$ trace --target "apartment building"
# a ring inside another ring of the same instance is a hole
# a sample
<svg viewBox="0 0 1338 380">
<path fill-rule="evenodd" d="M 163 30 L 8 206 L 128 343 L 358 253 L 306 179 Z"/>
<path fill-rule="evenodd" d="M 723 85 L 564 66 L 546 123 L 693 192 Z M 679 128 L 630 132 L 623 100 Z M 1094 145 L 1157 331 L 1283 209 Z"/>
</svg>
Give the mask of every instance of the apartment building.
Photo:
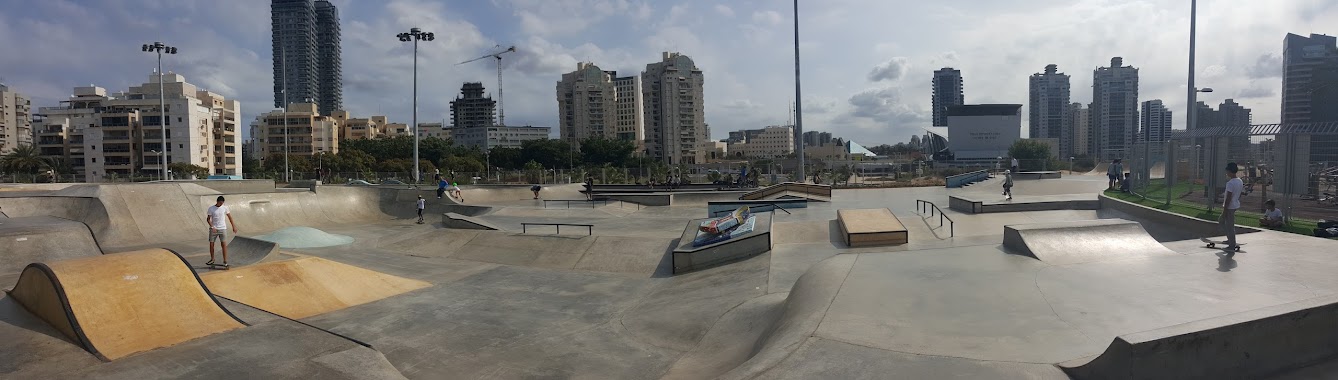
<svg viewBox="0 0 1338 380">
<path fill-rule="evenodd" d="M 21 144 L 26 145 L 32 144 L 33 132 L 32 125 L 31 100 L 0 82 L 0 154 L 7 153 Z"/>
<path fill-rule="evenodd" d="M 1139 77 L 1137 68 L 1123 65 L 1122 57 L 1112 57 L 1110 67 L 1100 67 L 1094 70 L 1093 97 L 1090 114 L 1091 118 L 1089 148 L 1093 155 L 1103 161 L 1118 158 L 1129 157 L 1138 127 L 1138 95 Z"/>
<path fill-rule="evenodd" d="M 544 139 L 548 139 L 551 127 L 515 126 L 493 126 L 480 128 L 450 128 L 454 146 L 476 147 L 485 150 L 497 147 L 520 148 L 525 141 Z"/>
<path fill-rule="evenodd" d="M 758 130 L 754 135 L 745 131 L 744 135 L 749 136 L 745 141 L 730 143 L 727 150 L 732 157 L 763 158 L 770 158 L 783 157 L 795 153 L 795 140 L 792 126 L 769 126 Z"/>
<path fill-rule="evenodd" d="M 317 110 L 317 105 L 313 103 L 291 103 L 286 110 L 278 109 L 258 116 L 252 125 L 252 137 L 265 157 L 284 154 L 286 149 L 288 154 L 293 155 L 309 156 L 321 152 L 338 154 L 339 138 L 341 134 L 339 120 L 333 117 L 321 115 Z"/>
<path fill-rule="evenodd" d="M 1068 157 L 1072 155 L 1071 147 L 1072 141 L 1071 128 L 1068 124 L 1072 120 L 1067 116 L 1066 109 L 1070 103 L 1070 75 L 1057 72 L 1057 65 L 1051 64 L 1046 66 L 1044 72 L 1033 74 L 1029 79 L 1029 97 L 1028 112 L 1029 116 L 1028 133 L 1030 139 L 1045 138 L 1058 140 L 1057 151 L 1051 152 L 1063 157 Z"/>
<path fill-rule="evenodd" d="M 934 72 L 932 83 L 931 103 L 932 109 L 932 120 L 934 126 L 947 126 L 947 107 L 964 104 L 964 87 L 961 71 L 950 67 L 945 67 Z"/>
<path fill-rule="evenodd" d="M 578 62 L 576 70 L 562 75 L 562 79 L 556 83 L 556 96 L 559 113 L 559 132 L 560 138 L 579 148 L 579 142 L 592 137 L 611 139 L 617 138 L 616 129 L 618 124 L 617 89 L 613 82 L 614 73 L 604 71 L 591 62 Z"/>
<path fill-rule="evenodd" d="M 704 77 L 702 72 L 688 56 L 673 52 L 662 52 L 662 61 L 649 64 L 641 75 L 646 135 L 646 149 L 650 157 L 672 165 L 683 163 L 688 164 L 705 163 L 705 152 L 701 149 L 702 143 L 709 140 L 709 127 L 705 121 L 704 110 Z"/>
</svg>

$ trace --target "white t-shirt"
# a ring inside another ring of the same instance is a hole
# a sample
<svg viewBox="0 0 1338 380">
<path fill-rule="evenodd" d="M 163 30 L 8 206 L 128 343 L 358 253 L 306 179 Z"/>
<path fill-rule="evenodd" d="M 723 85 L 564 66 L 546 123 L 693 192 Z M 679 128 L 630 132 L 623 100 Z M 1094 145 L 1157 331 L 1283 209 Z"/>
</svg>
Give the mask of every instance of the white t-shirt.
<svg viewBox="0 0 1338 380">
<path fill-rule="evenodd" d="M 417 200 L 417 205 L 418 209 L 425 209 L 425 204 L 426 200 L 421 198 Z"/>
<path fill-rule="evenodd" d="M 1015 167 L 1019 166 L 1019 161 L 1015 158 L 1014 157 L 1011 161 L 1011 166 Z"/>
<path fill-rule="evenodd" d="M 227 230 L 226 218 L 229 213 L 229 210 L 227 206 L 218 206 L 214 205 L 209 207 L 206 214 L 211 217 L 212 228 L 219 230 Z"/>
<path fill-rule="evenodd" d="M 1240 198 L 1243 192 L 1243 181 L 1239 178 L 1232 178 L 1225 184 L 1225 191 L 1223 195 L 1225 198 L 1227 193 L 1231 193 L 1231 203 L 1225 206 L 1229 209 L 1236 209 L 1240 208 Z"/>
<path fill-rule="evenodd" d="M 1265 212 L 1265 218 L 1272 220 L 1280 220 L 1284 217 L 1282 211 L 1278 208 L 1273 208 Z"/>
</svg>

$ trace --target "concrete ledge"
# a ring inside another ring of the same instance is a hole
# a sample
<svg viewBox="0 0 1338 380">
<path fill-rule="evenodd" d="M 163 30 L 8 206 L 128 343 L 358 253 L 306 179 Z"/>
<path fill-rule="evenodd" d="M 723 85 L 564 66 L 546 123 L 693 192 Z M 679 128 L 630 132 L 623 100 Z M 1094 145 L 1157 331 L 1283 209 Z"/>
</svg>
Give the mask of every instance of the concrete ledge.
<svg viewBox="0 0 1338 380">
<path fill-rule="evenodd" d="M 772 246 L 771 230 L 772 214 L 767 213 L 753 215 L 757 222 L 752 232 L 725 241 L 698 247 L 692 247 L 692 243 L 699 225 L 710 218 L 696 219 L 689 221 L 676 247 L 672 253 L 673 273 L 677 274 L 714 267 L 741 260 L 764 253 L 770 250 Z"/>
<path fill-rule="evenodd" d="M 468 205 L 456 204 L 440 204 L 441 209 L 447 213 L 452 213 L 467 216 L 478 216 L 487 214 L 493 211 L 493 207 L 487 206 Z"/>
<path fill-rule="evenodd" d="M 1064 195 L 1030 196 L 1016 196 L 1011 200 L 1006 200 L 1001 196 L 988 198 L 966 195 L 953 195 L 949 197 L 949 208 L 960 212 L 971 213 L 988 213 L 1056 210 L 1098 210 L 1102 205 L 1095 195 L 1089 194 L 1066 194 Z"/>
<path fill-rule="evenodd" d="M 831 187 L 827 185 L 811 184 L 807 183 L 785 182 L 746 193 L 741 195 L 738 199 L 745 200 L 752 200 L 767 199 L 785 193 L 797 197 L 804 197 L 810 195 L 830 199 L 831 195 Z"/>
<path fill-rule="evenodd" d="M 675 191 L 673 192 L 638 193 L 614 193 L 600 194 L 601 197 L 649 206 L 667 206 L 687 204 L 700 204 L 704 202 L 717 201 L 738 200 L 743 191 Z"/>
<path fill-rule="evenodd" d="M 1199 379 L 1264 378 L 1289 370 L 1300 368 L 1338 356 L 1338 295 L 1328 295 L 1310 299 L 1116 337 L 1103 353 L 1093 358 L 1083 358 L 1060 363 L 1059 367 L 1075 379 Z"/>
<path fill-rule="evenodd" d="M 707 218 L 714 218 L 723 216 L 743 206 L 748 206 L 751 213 L 768 212 L 773 211 L 778 207 L 784 209 L 788 209 L 807 208 L 808 199 L 778 199 L 776 200 L 745 200 L 723 201 L 711 201 L 707 203 L 708 214 Z"/>
<path fill-rule="evenodd" d="M 907 244 L 908 240 L 908 232 L 906 228 L 891 211 L 885 208 L 880 209 L 844 209 L 838 210 L 838 222 L 841 228 L 843 239 L 847 246 L 854 247 Z"/>
<path fill-rule="evenodd" d="M 989 178 L 989 172 L 986 170 L 977 170 L 979 171 L 970 172 L 952 176 L 945 177 L 945 184 L 947 188 L 957 188 L 977 182 L 982 181 Z"/>
<path fill-rule="evenodd" d="M 442 219 L 443 224 L 446 228 L 459 229 L 490 230 L 501 230 L 501 228 L 480 219 L 455 213 L 444 213 Z"/>
<path fill-rule="evenodd" d="M 1031 171 L 1027 172 L 1023 172 L 1013 173 L 1014 180 L 1028 180 L 1051 179 L 1057 179 L 1062 178 L 1062 173 L 1058 171 Z"/>
<path fill-rule="evenodd" d="M 1005 225 L 1003 246 L 1011 253 L 1033 258 L 1048 264 L 1059 265 L 1140 257 L 1177 254 L 1152 238 L 1140 223 L 1122 219 L 1099 219 L 1074 221 Z"/>
<path fill-rule="evenodd" d="M 1137 218 L 1160 224 L 1175 226 L 1194 236 L 1220 236 L 1224 234 L 1216 221 L 1211 221 L 1169 212 L 1144 206 L 1112 198 L 1102 194 L 1097 197 L 1101 208 L 1116 210 Z M 1259 232 L 1258 229 L 1236 225 L 1236 234 Z"/>
</svg>

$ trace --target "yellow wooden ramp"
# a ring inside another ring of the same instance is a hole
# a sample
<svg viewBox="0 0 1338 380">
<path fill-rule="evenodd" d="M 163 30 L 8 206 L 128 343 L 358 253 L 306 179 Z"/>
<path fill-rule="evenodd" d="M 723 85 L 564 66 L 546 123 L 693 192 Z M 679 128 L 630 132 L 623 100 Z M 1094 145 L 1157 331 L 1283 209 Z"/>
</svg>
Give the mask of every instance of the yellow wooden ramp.
<svg viewBox="0 0 1338 380">
<path fill-rule="evenodd" d="M 841 228 L 844 241 L 849 247 L 857 247 L 904 244 L 908 243 L 908 232 L 906 228 L 891 211 L 885 208 L 878 209 L 844 209 L 838 210 L 838 220 Z"/>
<path fill-rule="evenodd" d="M 44 263 L 34 263 L 26 267 L 10 294 L 19 304 L 101 359 L 114 360 L 136 353 L 163 347 L 246 326 L 212 297 L 186 261 L 173 252 L 161 248 L 136 251 Z"/>
<path fill-rule="evenodd" d="M 212 291 L 217 295 L 289 318 L 300 319 L 378 300 L 432 285 L 427 282 L 403 278 L 315 257 L 304 257 L 297 259 L 264 263 L 205 274 L 202 278 Z"/>
</svg>

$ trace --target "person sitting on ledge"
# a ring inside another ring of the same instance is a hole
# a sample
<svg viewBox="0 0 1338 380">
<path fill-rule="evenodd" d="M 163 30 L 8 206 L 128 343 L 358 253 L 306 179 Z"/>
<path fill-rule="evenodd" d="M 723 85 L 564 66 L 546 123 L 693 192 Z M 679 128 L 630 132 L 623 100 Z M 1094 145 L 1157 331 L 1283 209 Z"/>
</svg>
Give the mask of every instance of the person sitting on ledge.
<svg viewBox="0 0 1338 380">
<path fill-rule="evenodd" d="M 1272 228 L 1279 228 L 1284 226 L 1285 224 L 1282 211 L 1276 207 L 1276 202 L 1271 199 L 1265 202 L 1265 211 L 1264 216 L 1260 219 L 1259 223 L 1261 227 Z"/>
<path fill-rule="evenodd" d="M 1124 176 L 1122 181 L 1120 181 L 1120 191 L 1124 193 L 1131 193 L 1131 186 L 1130 173 L 1126 172 Z"/>
</svg>

